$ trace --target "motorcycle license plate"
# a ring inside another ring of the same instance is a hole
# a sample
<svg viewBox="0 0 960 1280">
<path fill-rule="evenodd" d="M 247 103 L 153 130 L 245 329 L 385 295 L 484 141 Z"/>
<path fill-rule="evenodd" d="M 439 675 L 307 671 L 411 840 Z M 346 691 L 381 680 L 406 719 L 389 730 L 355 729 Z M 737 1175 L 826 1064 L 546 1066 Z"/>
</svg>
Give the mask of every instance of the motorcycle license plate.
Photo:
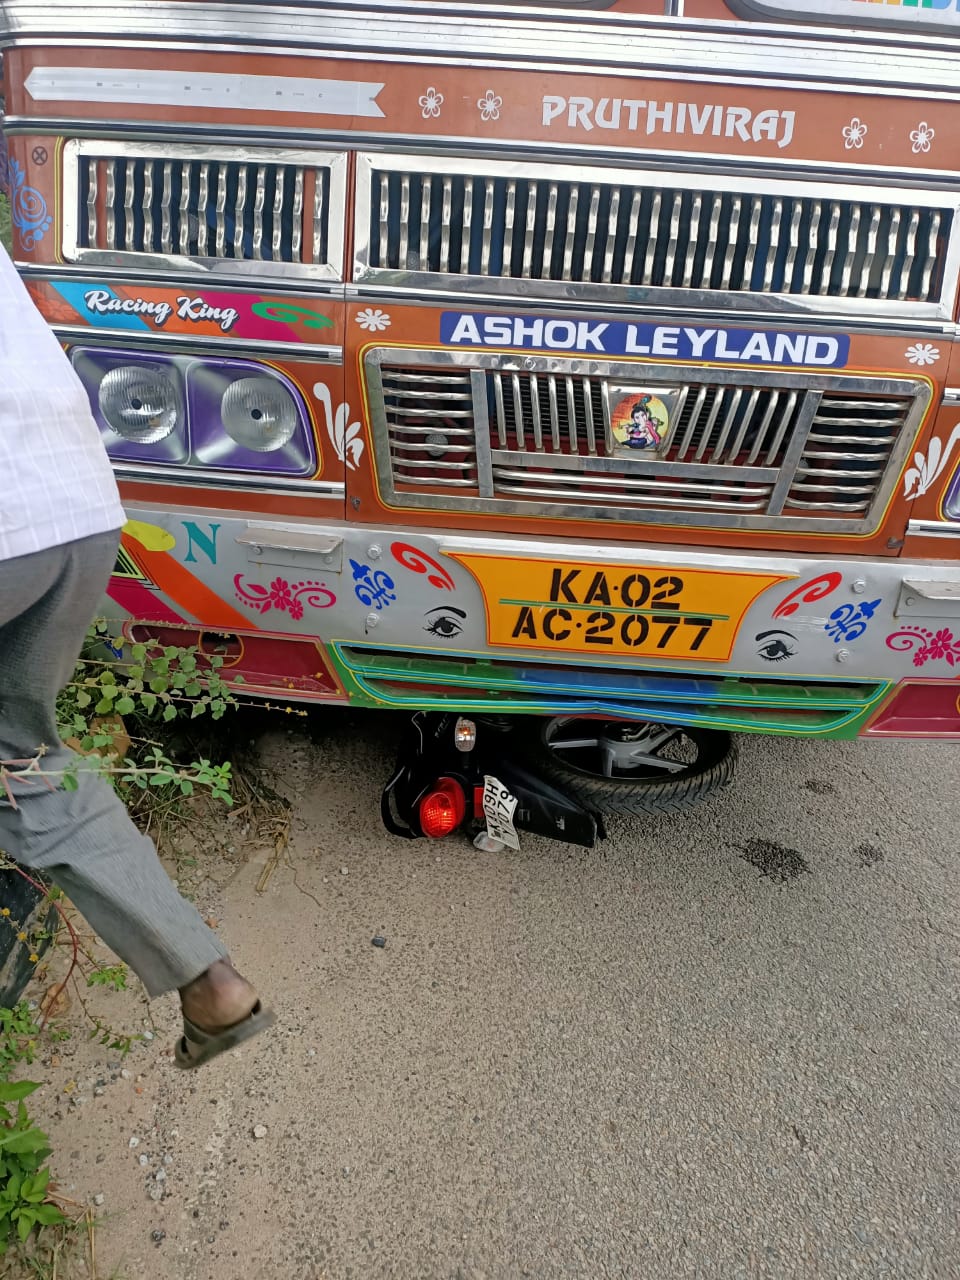
<svg viewBox="0 0 960 1280">
<path fill-rule="evenodd" d="M 489 837 L 514 850 L 519 850 L 519 838 L 512 819 L 519 800 L 495 777 L 484 775 L 483 808 Z"/>
</svg>

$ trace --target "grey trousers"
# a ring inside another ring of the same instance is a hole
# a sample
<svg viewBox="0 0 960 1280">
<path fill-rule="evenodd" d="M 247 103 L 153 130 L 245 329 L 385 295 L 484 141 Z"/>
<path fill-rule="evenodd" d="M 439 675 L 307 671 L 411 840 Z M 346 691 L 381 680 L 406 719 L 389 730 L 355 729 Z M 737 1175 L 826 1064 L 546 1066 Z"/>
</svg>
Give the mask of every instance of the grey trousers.
<svg viewBox="0 0 960 1280">
<path fill-rule="evenodd" d="M 12 807 L 0 789 L 0 850 L 22 866 L 40 871 L 57 884 L 111 949 L 135 971 L 152 997 L 185 986 L 227 953 L 218 939 L 204 924 L 195 908 L 179 895 L 161 865 L 152 842 L 139 832 L 111 788 L 90 771 L 80 770 L 78 790 L 48 789 L 42 782 L 12 783 L 17 807 Z M 41 745 L 47 746 L 42 767 L 54 771 L 77 758 L 58 738 L 55 713 L 56 696 L 72 675 L 88 625 L 97 610 L 115 560 L 120 532 L 110 532 L 0 563 L 0 761 L 32 757 Z"/>
</svg>

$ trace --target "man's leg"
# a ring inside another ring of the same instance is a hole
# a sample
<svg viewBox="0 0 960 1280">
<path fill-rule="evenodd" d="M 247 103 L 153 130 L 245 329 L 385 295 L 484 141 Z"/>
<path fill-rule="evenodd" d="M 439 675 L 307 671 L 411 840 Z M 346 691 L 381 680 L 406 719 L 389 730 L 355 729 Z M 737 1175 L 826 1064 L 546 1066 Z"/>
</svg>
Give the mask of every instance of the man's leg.
<svg viewBox="0 0 960 1280">
<path fill-rule="evenodd" d="M 196 909 L 177 893 L 158 860 L 153 844 L 138 831 L 111 787 L 88 771 L 80 769 L 78 790 L 65 791 L 54 776 L 51 791 L 41 779 L 12 783 L 16 809 L 0 794 L 0 848 L 17 862 L 43 872 L 59 885 L 105 942 L 138 974 L 151 996 L 180 988 L 186 1015 L 203 1028 L 216 1029 L 244 1018 L 256 1002 L 255 991 L 226 964 L 226 949 L 202 921 Z M 77 757 L 61 743 L 56 731 L 55 700 L 72 673 L 89 623 L 94 614 L 114 563 L 119 535 L 107 533 L 0 564 L 0 760 L 29 759 L 43 746 L 42 769 L 57 771 L 75 762 Z"/>
</svg>

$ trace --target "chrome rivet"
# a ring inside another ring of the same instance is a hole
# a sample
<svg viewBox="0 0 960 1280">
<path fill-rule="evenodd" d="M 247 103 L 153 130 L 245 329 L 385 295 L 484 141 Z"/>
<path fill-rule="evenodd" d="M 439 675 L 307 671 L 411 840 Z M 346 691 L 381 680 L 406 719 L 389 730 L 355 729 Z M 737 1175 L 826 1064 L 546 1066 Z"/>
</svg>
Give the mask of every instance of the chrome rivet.
<svg viewBox="0 0 960 1280">
<path fill-rule="evenodd" d="M 859 594 L 863 593 L 866 589 L 866 582 L 863 578 L 858 578 L 851 584 L 851 588 L 854 593 Z"/>
<path fill-rule="evenodd" d="M 371 613 L 367 615 L 365 622 L 367 628 L 374 628 L 379 624 L 380 616 L 376 613 Z"/>
<path fill-rule="evenodd" d="M 368 549 L 368 557 L 373 560 L 379 559 L 382 555 L 382 547 L 378 544 L 372 544 Z"/>
<path fill-rule="evenodd" d="M 846 649 L 839 649 L 836 654 L 836 661 L 840 663 L 844 663 L 848 661 L 850 656 L 850 651 Z"/>
</svg>

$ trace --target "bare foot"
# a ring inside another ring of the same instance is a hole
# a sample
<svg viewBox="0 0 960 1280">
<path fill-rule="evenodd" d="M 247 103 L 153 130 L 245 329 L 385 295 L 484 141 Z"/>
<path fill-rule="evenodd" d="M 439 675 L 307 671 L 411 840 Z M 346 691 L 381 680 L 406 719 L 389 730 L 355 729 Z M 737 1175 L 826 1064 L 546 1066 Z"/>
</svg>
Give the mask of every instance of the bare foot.
<svg viewBox="0 0 960 1280">
<path fill-rule="evenodd" d="M 258 999 L 255 989 L 226 961 L 217 961 L 204 973 L 180 991 L 183 1014 L 200 1029 L 209 1033 L 216 1033 L 243 1021 L 257 1005 Z"/>
</svg>

